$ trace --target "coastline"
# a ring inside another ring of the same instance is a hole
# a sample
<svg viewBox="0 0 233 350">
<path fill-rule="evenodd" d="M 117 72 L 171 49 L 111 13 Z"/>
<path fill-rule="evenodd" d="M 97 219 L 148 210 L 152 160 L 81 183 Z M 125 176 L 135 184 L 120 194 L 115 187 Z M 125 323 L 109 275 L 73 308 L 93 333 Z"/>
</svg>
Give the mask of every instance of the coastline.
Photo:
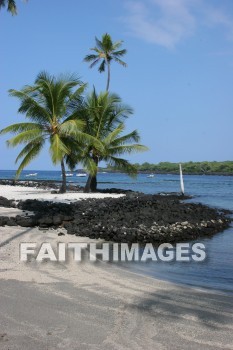
<svg viewBox="0 0 233 350">
<path fill-rule="evenodd" d="M 230 349 L 233 341 L 232 328 L 233 318 L 232 295 L 202 288 L 183 286 L 134 273 L 112 264 L 99 261 L 95 264 L 88 262 L 77 263 L 71 259 L 64 263 L 46 261 L 38 264 L 33 257 L 26 263 L 19 261 L 19 243 L 24 242 L 35 242 L 40 245 L 44 240 L 56 247 L 58 242 L 97 242 L 97 240 L 67 234 L 59 236 L 61 232 L 66 233 L 65 228 L 49 228 L 6 226 L 0 228 L 1 271 L 0 276 L 1 310 L 1 340 L 4 350 L 9 348 L 29 350 L 54 349 L 113 350 L 169 349 L 174 348 L 174 338 L 177 349 Z M 57 195 L 60 202 L 61 196 L 42 189 L 13 186 L 1 186 L 0 193 L 11 199 L 18 199 L 36 198 L 40 192 L 42 199 L 46 199 L 45 192 L 54 199 Z M 0 207 L 0 216 L 11 214 L 11 218 L 22 213 L 22 209 Z M 30 212 L 23 210 L 24 215 L 30 216 Z M 75 201 L 82 194 L 77 191 Z M 91 198 L 94 194 L 84 195 Z M 66 194 L 67 198 L 74 194 Z M 14 197 L 11 191 L 16 191 Z"/>
<path fill-rule="evenodd" d="M 121 195 L 120 190 L 116 193 L 97 192 L 93 193 L 83 193 L 79 191 L 72 191 L 62 194 L 48 188 L 0 185 L 0 192 L 2 196 L 0 200 L 0 206 L 16 208 L 32 213 L 28 215 L 18 215 L 14 218 L 0 215 L 0 226 L 13 226 L 51 228 L 64 227 L 68 234 L 123 243 L 168 243 L 194 240 L 200 237 L 210 236 L 229 227 L 231 220 L 229 216 L 230 211 L 211 208 L 201 204 L 184 202 L 188 197 L 175 194 L 148 195 L 130 191 Z"/>
</svg>

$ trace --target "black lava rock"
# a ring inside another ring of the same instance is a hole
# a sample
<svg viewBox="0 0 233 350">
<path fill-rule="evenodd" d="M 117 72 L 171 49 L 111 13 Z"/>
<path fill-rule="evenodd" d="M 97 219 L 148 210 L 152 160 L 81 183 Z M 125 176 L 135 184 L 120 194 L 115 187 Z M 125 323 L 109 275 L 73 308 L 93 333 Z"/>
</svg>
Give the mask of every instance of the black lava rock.
<svg viewBox="0 0 233 350">
<path fill-rule="evenodd" d="M 0 196 L 0 207 L 4 207 L 8 208 L 12 207 L 16 207 L 16 206 L 13 200 L 8 200 L 7 198 Z"/>
<path fill-rule="evenodd" d="M 34 216 L 30 216 L 24 215 L 11 219 L 4 217 L 0 217 L 0 226 L 6 225 L 8 222 L 11 226 L 15 224 L 25 227 L 39 226 L 40 228 L 57 227 L 62 226 L 66 229 L 68 234 L 112 241 L 119 242 L 140 242 L 145 243 L 149 242 L 154 243 L 186 241 L 195 239 L 201 236 L 208 236 L 221 231 L 228 227 L 231 221 L 225 212 L 199 204 L 187 203 L 183 201 L 184 197 L 175 194 L 167 195 L 146 195 L 130 192 L 130 194 L 120 198 L 90 199 L 68 204 L 62 203 L 54 203 L 46 201 L 28 200 L 19 202 L 18 207 L 23 210 L 34 212 Z"/>
</svg>

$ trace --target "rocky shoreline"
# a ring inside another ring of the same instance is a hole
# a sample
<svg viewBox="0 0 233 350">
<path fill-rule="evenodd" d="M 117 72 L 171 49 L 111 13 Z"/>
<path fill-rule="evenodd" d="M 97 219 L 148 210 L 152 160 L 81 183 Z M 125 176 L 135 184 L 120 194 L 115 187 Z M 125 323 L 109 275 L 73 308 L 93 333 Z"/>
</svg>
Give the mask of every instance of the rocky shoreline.
<svg viewBox="0 0 233 350">
<path fill-rule="evenodd" d="M 4 179 L 0 179 L 0 185 L 11 186 L 19 186 L 31 188 L 35 188 L 49 190 L 59 190 L 61 183 L 61 181 L 51 180 L 32 180 L 34 179 L 26 180 L 18 180 Z M 67 190 L 72 191 L 80 191 L 84 188 L 78 185 L 72 185 L 67 183 Z"/>
<path fill-rule="evenodd" d="M 70 235 L 83 236 L 96 239 L 102 239 L 107 241 L 120 242 L 156 243 L 189 241 L 201 237 L 210 236 L 229 227 L 231 220 L 229 216 L 230 211 L 214 209 L 200 204 L 182 202 L 185 197 L 178 195 L 147 195 L 130 192 L 124 197 L 118 198 L 92 199 L 88 199 L 68 204 L 34 200 L 28 200 L 15 202 L 0 196 L 0 206 L 5 207 L 16 207 L 24 211 L 24 214 L 13 217 L 0 216 L 0 226 L 14 226 L 31 227 L 38 226 L 43 230 L 50 228 L 65 228 Z M 33 215 L 28 214 L 27 211 L 33 212 Z"/>
</svg>

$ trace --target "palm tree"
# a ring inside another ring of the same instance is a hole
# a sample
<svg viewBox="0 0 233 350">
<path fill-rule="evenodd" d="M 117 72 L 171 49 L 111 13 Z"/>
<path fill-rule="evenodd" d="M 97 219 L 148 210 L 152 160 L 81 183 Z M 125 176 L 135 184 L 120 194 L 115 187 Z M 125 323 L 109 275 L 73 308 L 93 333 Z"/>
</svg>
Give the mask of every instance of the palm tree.
<svg viewBox="0 0 233 350">
<path fill-rule="evenodd" d="M 100 65 L 98 69 L 100 73 L 104 72 L 107 66 L 108 73 L 107 78 L 107 82 L 106 91 L 110 90 L 109 89 L 110 79 L 110 65 L 112 60 L 113 60 L 125 67 L 128 65 L 123 61 L 120 58 L 126 54 L 127 50 L 123 49 L 119 50 L 123 42 L 124 41 L 118 41 L 114 43 L 113 44 L 111 36 L 107 33 L 102 36 L 102 40 L 100 40 L 96 37 L 95 36 L 96 46 L 90 49 L 96 53 L 94 54 L 90 54 L 85 56 L 84 61 L 87 62 L 91 62 L 90 67 L 91 68 L 95 66 L 96 64 L 100 62 Z"/>
<path fill-rule="evenodd" d="M 109 94 L 108 92 L 100 93 L 98 96 L 94 90 L 84 103 L 84 107 L 82 116 L 85 123 L 85 132 L 93 137 L 93 140 L 99 140 L 98 149 L 92 140 L 85 142 L 84 147 L 77 149 L 76 159 L 73 164 L 71 159 L 71 166 L 80 161 L 88 171 L 89 175 L 85 188 L 85 192 L 96 191 L 97 187 L 97 175 L 98 165 L 100 161 L 105 161 L 108 165 L 118 169 L 131 175 L 136 175 L 137 171 L 136 167 L 122 157 L 121 155 L 144 151 L 148 150 L 145 146 L 138 144 L 140 138 L 138 133 L 135 129 L 133 132 L 127 134 L 123 134 L 125 128 L 124 121 L 127 118 L 132 114 L 132 109 L 125 105 L 123 105 L 119 96 L 115 94 Z M 83 151 L 80 153 L 80 149 Z"/>
<path fill-rule="evenodd" d="M 7 141 L 8 145 L 14 147 L 21 144 L 25 145 L 15 161 L 22 159 L 15 177 L 19 177 L 21 171 L 40 153 L 47 140 L 50 145 L 50 155 L 54 164 L 60 163 L 62 172 L 62 185 L 60 191 L 63 194 L 66 190 L 65 157 L 81 142 L 90 141 L 91 137 L 82 132 L 85 123 L 77 118 L 77 113 L 78 107 L 82 102 L 82 94 L 86 86 L 79 79 L 72 75 L 55 77 L 50 75 L 45 72 L 40 72 L 36 79 L 34 85 L 30 86 L 26 86 L 21 90 L 10 90 L 10 95 L 19 98 L 21 103 L 18 112 L 23 113 L 31 122 L 20 123 L 11 125 L 0 131 L 0 135 L 10 132 L 17 135 Z"/>
</svg>

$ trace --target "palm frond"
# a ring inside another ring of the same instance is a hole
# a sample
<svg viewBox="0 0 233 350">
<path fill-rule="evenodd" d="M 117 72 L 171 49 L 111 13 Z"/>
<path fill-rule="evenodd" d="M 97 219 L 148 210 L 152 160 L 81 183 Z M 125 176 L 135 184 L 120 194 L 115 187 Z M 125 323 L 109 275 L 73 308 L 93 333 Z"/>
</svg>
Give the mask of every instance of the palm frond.
<svg viewBox="0 0 233 350">
<path fill-rule="evenodd" d="M 109 166 L 121 171 L 128 174 L 129 175 L 133 177 L 136 177 L 137 173 L 137 168 L 128 161 L 124 159 L 115 157 L 112 156 L 108 161 L 108 164 Z"/>
<path fill-rule="evenodd" d="M 91 176 L 95 176 L 97 174 L 98 168 L 98 167 L 94 161 L 89 155 L 88 157 L 84 158 L 83 158 L 81 162 L 84 168 Z"/>
<path fill-rule="evenodd" d="M 23 143 L 27 143 L 32 141 L 36 138 L 42 136 L 42 133 L 40 129 L 33 129 L 25 131 L 24 131 L 15 136 L 8 140 L 7 141 L 7 145 L 10 147 L 14 147 L 18 145 Z"/>
<path fill-rule="evenodd" d="M 28 154 L 35 146 L 36 145 L 41 144 L 41 147 L 45 142 L 43 138 L 39 137 L 35 139 L 31 142 L 26 145 L 21 151 L 18 155 L 15 161 L 16 164 L 19 160 L 20 159 L 24 156 Z"/>
<path fill-rule="evenodd" d="M 62 159 L 65 155 L 70 153 L 71 151 L 65 144 L 62 140 L 62 138 L 57 134 L 50 136 L 50 152 L 52 160 L 54 164 L 60 163 Z"/>
<path fill-rule="evenodd" d="M 8 12 L 9 12 L 13 15 L 17 15 L 17 11 L 16 2 L 13 0 L 8 0 L 8 9 L 7 7 Z"/>
<path fill-rule="evenodd" d="M 105 68 L 106 64 L 105 60 L 102 60 L 102 61 L 98 69 L 99 72 L 101 73 L 105 71 Z"/>
<path fill-rule="evenodd" d="M 117 138 L 113 140 L 112 139 L 111 146 L 119 146 L 125 144 L 127 141 L 127 143 L 132 142 L 138 142 L 140 141 L 140 137 L 138 132 L 139 131 L 135 130 L 123 136 Z"/>
<path fill-rule="evenodd" d="M 117 57 L 113 56 L 113 58 L 116 62 L 125 67 L 127 67 L 127 64 L 123 61 Z"/>
<path fill-rule="evenodd" d="M 44 82 L 46 82 L 46 86 L 49 82 L 52 85 L 55 79 L 55 77 L 51 75 L 47 72 L 46 71 L 42 71 L 40 72 L 39 72 L 35 80 L 35 84 L 39 85 Z"/>
<path fill-rule="evenodd" d="M 67 136 L 74 137 L 78 135 L 84 128 L 85 124 L 82 120 L 74 119 L 72 120 L 65 120 L 59 127 L 59 131 L 60 135 L 64 137 Z"/>
<path fill-rule="evenodd" d="M 99 51 L 103 51 L 104 50 L 103 43 L 103 42 L 96 37 L 95 38 L 96 46 Z"/>
<path fill-rule="evenodd" d="M 107 136 L 103 139 L 103 143 L 107 145 L 107 146 L 111 145 L 111 144 L 117 137 L 125 128 L 125 125 L 122 123 L 120 124 L 111 132 L 109 132 Z"/>
<path fill-rule="evenodd" d="M 18 133 L 30 130 L 38 130 L 42 131 L 43 130 L 43 126 L 41 124 L 35 123 L 16 123 L 18 124 L 13 124 L 5 128 L 0 131 L 0 135 L 3 135 L 7 133 Z"/>
<path fill-rule="evenodd" d="M 21 102 L 20 108 L 18 110 L 19 113 L 25 113 L 27 117 L 37 122 L 43 123 L 48 122 L 48 124 L 51 120 L 51 115 L 47 109 L 47 108 L 41 105 L 40 104 L 38 100 L 32 96 L 28 95 L 29 89 L 27 86 L 26 88 L 21 90 L 21 91 L 11 89 L 10 91 L 9 89 L 9 95 L 15 97 L 19 98 Z"/>
<path fill-rule="evenodd" d="M 124 56 L 127 52 L 127 50 L 125 49 L 124 49 L 117 51 L 113 51 L 113 52 L 112 56 L 115 57 L 119 57 Z"/>
<path fill-rule="evenodd" d="M 71 153 L 72 154 L 67 155 L 69 154 L 65 155 L 65 157 L 64 158 L 67 165 L 69 169 L 69 170 L 74 171 L 75 167 L 76 168 L 78 161 L 77 157 L 76 157 Z"/>
<path fill-rule="evenodd" d="M 66 110 L 64 113 L 64 118 L 68 120 L 69 119 L 76 119 L 76 118 L 80 119 L 80 117 L 79 117 L 83 110 L 83 102 L 84 100 L 83 93 L 85 90 L 87 86 L 87 84 L 83 84 L 73 92 L 67 102 L 66 106 Z"/>
<path fill-rule="evenodd" d="M 24 158 L 19 167 L 17 170 L 16 174 L 16 178 L 18 178 L 21 172 L 32 160 L 38 156 L 43 146 L 43 141 L 42 143 L 38 143 L 34 144 L 34 145 L 29 151 Z"/>
<path fill-rule="evenodd" d="M 86 55 L 84 59 L 85 62 L 91 62 L 97 60 L 99 57 L 99 55 L 89 54 L 90 55 Z"/>
<path fill-rule="evenodd" d="M 100 58 L 98 57 L 97 59 L 93 61 L 90 65 L 90 68 L 92 68 L 99 62 Z"/>
<path fill-rule="evenodd" d="M 0 8 L 5 7 L 7 2 L 7 11 L 11 13 L 13 15 L 11 16 L 16 15 L 17 15 L 17 11 L 16 2 L 13 0 L 1 0 L 0 3 Z"/>
<path fill-rule="evenodd" d="M 125 145 L 115 146 L 110 146 L 108 150 L 108 154 L 117 155 L 117 156 L 125 154 L 129 154 L 143 152 L 148 151 L 148 148 L 145 146 L 138 144 L 123 144 Z"/>
<path fill-rule="evenodd" d="M 120 48 L 122 45 L 124 41 L 122 40 L 118 40 L 120 41 L 116 41 L 113 45 L 112 47 L 113 51 L 114 51 Z"/>
<path fill-rule="evenodd" d="M 65 98 L 69 97 L 70 91 L 74 86 L 78 84 L 78 82 L 76 82 L 76 78 L 71 77 L 65 78 L 61 76 L 57 78 L 51 75 L 44 71 L 41 71 L 38 75 L 35 81 L 39 88 L 37 94 L 43 95 L 43 103 L 51 116 L 53 121 L 57 118 L 60 118 L 64 111 L 64 98 L 59 98 L 63 91 L 63 97 L 65 96 Z"/>
<path fill-rule="evenodd" d="M 78 85 L 80 85 L 70 96 L 70 98 L 71 102 L 74 98 L 75 100 L 78 99 L 80 103 L 83 100 L 81 99 L 80 98 L 84 92 L 88 85 L 87 83 L 80 82 L 80 84 Z"/>
<path fill-rule="evenodd" d="M 108 33 L 104 34 L 102 37 L 102 42 L 101 40 L 102 46 L 103 51 L 107 52 L 111 51 L 113 47 L 113 43 L 111 37 Z"/>
</svg>

